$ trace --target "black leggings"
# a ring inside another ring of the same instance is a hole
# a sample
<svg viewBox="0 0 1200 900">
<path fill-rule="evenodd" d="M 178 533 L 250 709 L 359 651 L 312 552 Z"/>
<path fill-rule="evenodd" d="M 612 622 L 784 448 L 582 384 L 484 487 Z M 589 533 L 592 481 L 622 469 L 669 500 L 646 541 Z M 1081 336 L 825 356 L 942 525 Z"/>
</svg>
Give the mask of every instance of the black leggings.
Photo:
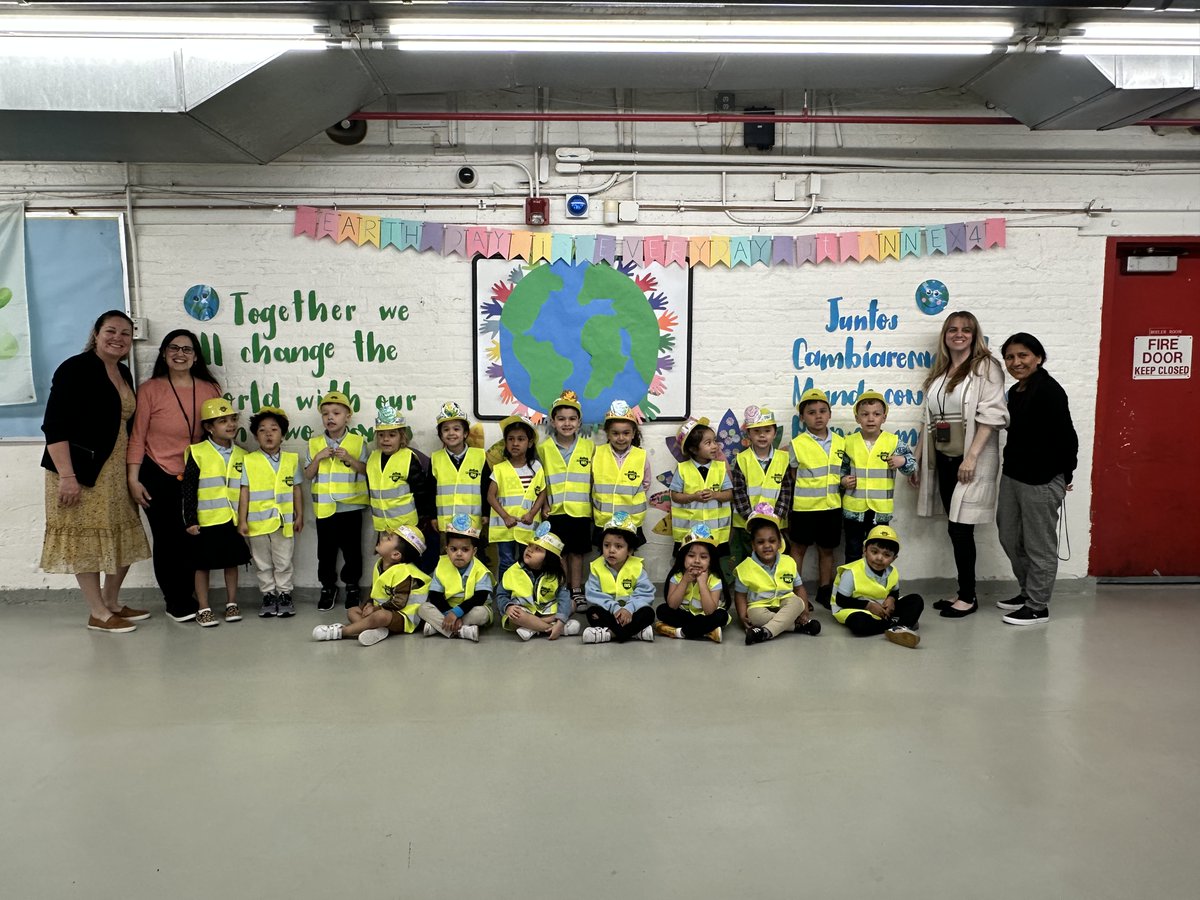
<svg viewBox="0 0 1200 900">
<path fill-rule="evenodd" d="M 878 619 L 863 611 L 851 612 L 843 622 L 855 636 L 869 636 L 881 634 L 896 624 L 911 628 L 917 624 L 924 607 L 923 598 L 918 594 L 910 594 L 898 598 L 892 620 Z"/>
<path fill-rule="evenodd" d="M 973 602 L 976 597 L 976 548 L 974 538 L 974 525 L 950 521 L 947 529 L 952 545 L 957 572 L 958 590 L 958 598 L 965 602 Z M 935 451 L 936 468 L 939 492 L 945 511 L 949 514 L 952 494 L 958 482 L 957 477 L 962 457 L 949 457 Z"/>
<path fill-rule="evenodd" d="M 316 518 L 317 542 L 318 579 L 323 589 L 337 588 L 338 578 L 337 559 L 340 550 L 343 560 L 341 571 L 342 582 L 349 588 L 358 588 L 362 573 L 362 510 L 352 510 L 335 513 L 325 518 Z"/>
<path fill-rule="evenodd" d="M 190 537 L 186 533 L 182 515 L 181 482 L 175 477 L 166 472 L 147 456 L 143 459 L 139 472 L 139 480 L 151 497 L 150 504 L 145 512 L 153 537 L 153 567 L 156 580 L 163 595 L 167 613 L 178 616 L 197 612 L 197 603 L 194 597 L 194 569 L 191 563 L 190 546 L 185 543 Z"/>
<path fill-rule="evenodd" d="M 681 628 L 685 638 L 694 639 L 703 639 L 716 628 L 727 626 L 730 617 L 726 610 L 719 608 L 712 614 L 694 614 L 681 608 L 672 608 L 664 602 L 656 608 L 657 619 L 670 627 Z"/>
<path fill-rule="evenodd" d="M 640 632 L 654 623 L 654 611 L 652 607 L 648 606 L 640 608 L 632 613 L 632 617 L 629 623 L 623 626 L 617 623 L 614 615 L 602 607 L 598 606 L 592 606 L 586 611 L 586 616 L 589 626 L 610 628 L 615 642 L 624 642 L 635 637 Z"/>
</svg>

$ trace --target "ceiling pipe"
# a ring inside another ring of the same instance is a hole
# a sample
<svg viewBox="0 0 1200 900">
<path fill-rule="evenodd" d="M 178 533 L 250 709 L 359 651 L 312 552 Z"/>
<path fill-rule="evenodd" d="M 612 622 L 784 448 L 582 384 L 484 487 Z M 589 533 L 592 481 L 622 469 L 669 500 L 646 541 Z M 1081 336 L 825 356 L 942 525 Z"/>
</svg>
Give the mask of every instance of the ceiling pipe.
<svg viewBox="0 0 1200 900">
<path fill-rule="evenodd" d="M 996 116 L 894 115 L 837 115 L 809 113 L 765 115 L 722 113 L 606 113 L 542 112 L 359 112 L 348 116 L 348 120 L 421 121 L 565 122 L 637 122 L 718 124 L 731 122 L 869 124 L 958 125 L 1024 125 L 1019 119 Z"/>
</svg>

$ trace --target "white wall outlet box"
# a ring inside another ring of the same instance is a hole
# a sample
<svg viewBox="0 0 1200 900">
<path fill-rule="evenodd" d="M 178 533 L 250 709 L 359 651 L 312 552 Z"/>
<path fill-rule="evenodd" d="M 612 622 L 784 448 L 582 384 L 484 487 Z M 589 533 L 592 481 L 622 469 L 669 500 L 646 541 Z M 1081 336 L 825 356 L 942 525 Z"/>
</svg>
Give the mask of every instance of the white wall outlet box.
<svg viewBox="0 0 1200 900">
<path fill-rule="evenodd" d="M 640 205 L 635 201 L 620 201 L 618 209 L 618 220 L 621 222 L 637 222 L 640 211 Z"/>
</svg>

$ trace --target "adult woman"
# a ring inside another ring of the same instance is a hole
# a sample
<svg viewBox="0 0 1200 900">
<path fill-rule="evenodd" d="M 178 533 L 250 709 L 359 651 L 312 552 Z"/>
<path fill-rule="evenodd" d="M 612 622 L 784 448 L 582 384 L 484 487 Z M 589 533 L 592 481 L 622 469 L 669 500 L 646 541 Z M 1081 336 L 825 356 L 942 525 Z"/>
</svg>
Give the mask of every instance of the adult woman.
<svg viewBox="0 0 1200 900">
<path fill-rule="evenodd" d="M 154 539 L 153 556 L 155 577 L 163 594 L 168 616 L 181 622 L 193 619 L 198 609 L 194 596 L 194 572 L 188 563 L 189 555 L 182 513 L 181 486 L 187 445 L 204 440 L 198 412 L 205 401 L 221 396 L 220 386 L 208 370 L 195 335 L 186 329 L 175 329 L 163 337 L 151 376 L 138 390 L 138 406 L 126 454 L 128 491 L 136 503 L 145 509 Z"/>
<path fill-rule="evenodd" d="M 151 555 L 137 511 L 125 488 L 123 467 L 129 424 L 137 404 L 130 371 L 122 362 L 132 347 L 133 323 L 125 313 L 111 309 L 96 320 L 84 352 L 64 361 L 54 373 L 42 428 L 48 443 L 41 464 L 47 470 L 45 484 L 46 527 L 40 567 L 47 572 L 74 573 L 89 608 L 88 629 L 119 634 L 137 629 L 133 622 L 148 618 L 150 613 L 123 605 L 117 598 L 129 565 Z M 102 586 L 99 572 L 107 573 Z"/>
<path fill-rule="evenodd" d="M 1066 492 L 1072 489 L 1073 474 L 1077 463 L 1078 440 L 1070 415 L 1067 396 L 1060 384 L 1043 369 L 1046 354 L 1042 343 L 1031 334 L 1019 332 L 1006 339 L 1001 352 L 1008 372 L 1018 383 L 1007 393 L 1010 421 L 1004 454 L 997 515 L 1000 542 L 1010 561 L 1021 590 L 1016 597 L 996 604 L 1007 612 L 1002 621 L 1014 625 L 1028 625 L 1048 623 L 1048 607 L 1058 568 L 1057 533 L 1060 509 Z"/>
<path fill-rule="evenodd" d="M 957 618 L 972 614 L 979 608 L 976 596 L 974 526 L 994 520 L 1000 463 L 998 431 L 1007 424 L 1008 414 L 1003 395 L 1003 371 L 987 346 L 977 318 L 968 311 L 952 312 L 944 322 L 939 338 L 935 364 L 925 383 L 924 423 L 916 450 L 918 468 L 909 481 L 918 488 L 918 516 L 935 516 L 938 498 L 949 519 L 948 530 L 956 563 L 958 587 L 955 598 L 934 603 L 943 617 Z"/>
</svg>

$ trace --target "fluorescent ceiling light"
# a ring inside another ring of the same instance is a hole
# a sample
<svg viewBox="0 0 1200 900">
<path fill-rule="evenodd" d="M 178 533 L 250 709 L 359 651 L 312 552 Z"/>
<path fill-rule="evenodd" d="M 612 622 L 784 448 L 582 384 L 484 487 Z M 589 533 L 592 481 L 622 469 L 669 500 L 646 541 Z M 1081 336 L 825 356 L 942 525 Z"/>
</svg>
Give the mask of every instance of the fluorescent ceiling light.
<svg viewBox="0 0 1200 900">
<path fill-rule="evenodd" d="M 1059 48 L 1061 53 L 1068 55 L 1200 56 L 1200 19 L 1189 22 L 1123 22 L 1113 21 L 1082 23 L 1077 28 L 1078 34 L 1064 34 Z"/>
<path fill-rule="evenodd" d="M 219 40 L 199 38 L 185 39 L 91 37 L 9 37 L 0 32 L 0 58 L 17 59 L 35 59 L 39 58 L 105 60 L 115 65 L 130 59 L 144 60 L 173 57 L 178 50 L 189 56 L 221 59 L 229 62 L 262 60 L 276 56 L 288 50 L 322 50 L 324 43 L 255 39 Z"/>
<path fill-rule="evenodd" d="M 19 37 L 50 37 L 111 38 L 115 37 L 181 39 L 192 38 L 282 40 L 324 39 L 325 35 L 317 30 L 318 23 L 309 19 L 257 17 L 253 16 L 232 17 L 108 16 L 87 15 L 73 16 L 32 16 L 8 15 L 0 17 L 0 36 Z"/>
</svg>

